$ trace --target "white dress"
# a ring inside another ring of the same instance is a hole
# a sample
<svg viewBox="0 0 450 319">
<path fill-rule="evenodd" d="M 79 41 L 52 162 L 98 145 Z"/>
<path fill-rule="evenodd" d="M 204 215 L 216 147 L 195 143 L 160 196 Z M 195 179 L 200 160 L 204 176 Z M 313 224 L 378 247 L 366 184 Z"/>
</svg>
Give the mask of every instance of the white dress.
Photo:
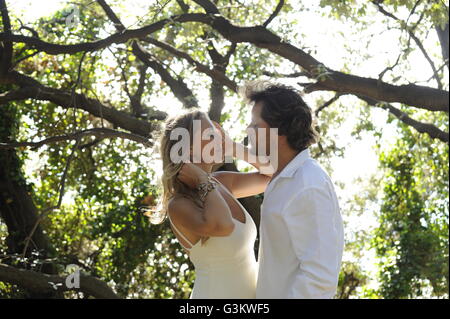
<svg viewBox="0 0 450 319">
<path fill-rule="evenodd" d="M 234 197 L 228 190 L 224 187 L 230 196 L 238 202 L 245 215 L 245 224 L 233 218 L 235 225 L 233 232 L 229 236 L 223 237 L 210 237 L 203 245 L 200 239 L 196 244 L 192 244 L 176 227 L 169 218 L 173 228 L 186 242 L 190 244 L 191 248 L 185 247 L 179 242 L 185 249 L 189 251 L 189 257 L 195 268 L 196 279 L 189 299 L 227 299 L 231 298 L 242 299 L 254 299 L 256 295 L 257 265 L 254 252 L 254 245 L 257 233 L 256 226 L 252 218 L 242 205 Z"/>
</svg>

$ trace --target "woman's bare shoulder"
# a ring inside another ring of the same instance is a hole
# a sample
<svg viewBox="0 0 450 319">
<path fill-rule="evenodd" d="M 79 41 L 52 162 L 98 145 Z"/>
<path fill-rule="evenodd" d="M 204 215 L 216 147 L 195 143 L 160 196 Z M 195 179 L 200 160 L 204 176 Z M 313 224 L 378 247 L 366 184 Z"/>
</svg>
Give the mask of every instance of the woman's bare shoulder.
<svg viewBox="0 0 450 319">
<path fill-rule="evenodd" d="M 194 209 L 196 209 L 196 205 L 193 202 L 193 200 L 185 196 L 175 196 L 171 198 L 170 198 L 167 204 L 167 209 L 171 216 L 181 214 L 192 211 Z"/>
</svg>

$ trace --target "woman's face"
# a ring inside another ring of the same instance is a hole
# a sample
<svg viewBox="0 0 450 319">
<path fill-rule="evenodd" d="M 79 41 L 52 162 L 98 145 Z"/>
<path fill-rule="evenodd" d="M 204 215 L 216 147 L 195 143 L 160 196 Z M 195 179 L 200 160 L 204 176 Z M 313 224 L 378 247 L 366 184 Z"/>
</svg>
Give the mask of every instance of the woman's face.
<svg viewBox="0 0 450 319">
<path fill-rule="evenodd" d="M 196 120 L 194 123 L 194 131 L 193 142 L 191 146 L 192 161 L 199 163 L 221 163 L 223 160 L 222 139 L 220 133 L 209 118 L 210 117 L 205 117 L 200 120 Z"/>
</svg>

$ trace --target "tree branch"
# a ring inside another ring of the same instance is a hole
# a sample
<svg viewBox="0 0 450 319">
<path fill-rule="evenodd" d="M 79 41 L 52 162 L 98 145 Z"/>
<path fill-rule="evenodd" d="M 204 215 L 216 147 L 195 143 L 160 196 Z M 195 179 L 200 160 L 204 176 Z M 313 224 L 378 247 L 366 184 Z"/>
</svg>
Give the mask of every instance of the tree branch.
<svg viewBox="0 0 450 319">
<path fill-rule="evenodd" d="M 205 22 L 209 19 L 207 15 L 203 14 L 184 14 L 161 20 L 155 23 L 136 29 L 125 29 L 122 31 L 102 39 L 96 41 L 65 45 L 46 42 L 38 38 L 15 34 L 9 34 L 5 32 L 0 33 L 0 42 L 9 42 L 24 43 L 38 50 L 52 55 L 65 54 L 72 54 L 83 51 L 91 52 L 103 49 L 113 44 L 124 43 L 131 39 L 138 39 L 144 37 L 161 29 L 167 24 L 177 22 Z"/>
<path fill-rule="evenodd" d="M 270 77 L 279 78 L 294 78 L 303 76 L 307 76 L 309 75 L 305 72 L 295 72 L 287 74 L 278 73 L 274 72 L 263 71 L 263 74 Z"/>
<path fill-rule="evenodd" d="M 435 65 L 428 54 L 419 38 L 414 34 L 413 30 L 406 25 L 405 24 L 405 29 L 417 45 L 432 69 L 433 73 L 439 89 L 443 87 L 440 79 Z M 387 16 L 393 19 L 398 22 L 402 25 L 402 20 L 390 13 L 385 9 L 382 7 L 380 3 L 376 1 L 372 1 L 377 7 L 380 12 L 386 16 Z"/>
<path fill-rule="evenodd" d="M 0 104 L 12 101 L 30 99 L 53 102 L 58 105 L 67 108 L 71 108 L 74 104 L 78 108 L 86 111 L 95 116 L 103 118 L 117 126 L 131 132 L 139 135 L 148 137 L 152 131 L 157 127 L 153 124 L 147 121 L 138 119 L 124 112 L 105 105 L 94 99 L 89 98 L 82 94 L 78 93 L 74 94 L 74 98 L 73 102 L 71 92 L 44 86 L 38 83 L 32 86 L 26 85 L 19 89 L 0 94 Z M 10 76 L 17 79 L 10 80 L 20 85 L 25 84 L 30 84 L 31 80 L 27 77 L 17 72 Z"/>
<path fill-rule="evenodd" d="M 177 79 L 170 74 L 170 72 L 149 53 L 141 47 L 140 43 L 134 42 L 132 46 L 133 48 L 133 53 L 146 65 L 152 68 L 170 88 L 177 99 L 181 101 L 186 108 L 198 107 L 198 102 L 192 91 L 191 91 L 183 80 L 179 78 Z"/>
<path fill-rule="evenodd" d="M 387 103 L 379 103 L 378 101 L 368 98 L 359 96 L 359 98 L 365 101 L 369 105 L 382 108 L 388 111 L 395 116 L 401 121 L 407 125 L 412 127 L 420 133 L 426 133 L 432 138 L 441 140 L 442 142 L 449 143 L 449 133 L 441 130 L 433 124 L 420 122 L 412 118 L 407 114 Z"/>
<path fill-rule="evenodd" d="M 317 117 L 321 111 L 325 108 L 329 106 L 339 99 L 342 95 L 343 94 L 336 94 L 335 96 L 323 104 L 315 110 L 315 114 L 316 116 Z"/>
<path fill-rule="evenodd" d="M 182 0 L 176 0 L 178 4 L 184 13 L 187 13 L 189 9 L 189 5 L 188 5 Z"/>
<path fill-rule="evenodd" d="M 107 3 L 103 0 L 96 0 L 103 9 L 108 17 L 114 24 L 117 30 L 122 31 L 123 31 L 126 29 L 118 17 Z"/>
<path fill-rule="evenodd" d="M 119 297 L 106 283 L 95 277 L 89 275 L 85 275 L 80 272 L 80 288 L 68 288 L 65 283 L 66 281 L 66 277 L 55 275 L 49 275 L 29 270 L 20 269 L 4 264 L 0 263 L 0 281 L 17 285 L 30 291 L 42 293 L 49 293 L 54 292 L 54 285 L 61 284 L 55 287 L 60 291 L 79 291 L 97 298 L 106 299 L 118 299 Z"/>
<path fill-rule="evenodd" d="M 202 64 L 195 60 L 188 54 L 179 50 L 168 44 L 164 42 L 157 40 L 153 38 L 146 38 L 142 40 L 163 49 L 177 57 L 181 58 L 185 60 L 191 64 L 196 67 L 196 70 L 209 76 L 213 79 L 221 83 L 226 86 L 234 92 L 237 92 L 238 85 L 233 81 L 226 76 L 225 73 L 220 71 L 216 69 L 211 69 L 207 66 Z"/>
<path fill-rule="evenodd" d="M 310 89 L 319 90 L 327 90 L 347 94 L 361 95 L 368 96 L 377 100 L 388 102 L 397 102 L 433 111 L 440 111 L 449 112 L 449 92 L 438 89 L 410 84 L 397 86 L 380 81 L 377 79 L 366 78 L 335 71 L 325 67 L 318 61 L 302 50 L 290 44 L 283 41 L 279 37 L 262 26 L 250 27 L 238 27 L 233 25 L 224 17 L 215 15 L 211 17 L 207 24 L 214 28 L 224 37 L 232 42 L 249 42 L 259 47 L 264 48 L 299 65 L 313 78 L 317 76 L 325 69 L 328 73 L 326 77 L 320 81 L 320 85 L 315 85 Z"/>
<path fill-rule="evenodd" d="M 20 147 L 31 147 L 34 149 L 38 148 L 44 145 L 50 144 L 62 141 L 75 140 L 85 136 L 94 136 L 100 139 L 111 138 L 120 138 L 134 141 L 143 145 L 146 147 L 150 147 L 154 144 L 152 141 L 144 137 L 139 135 L 107 128 L 93 128 L 79 131 L 69 134 L 54 136 L 45 139 L 37 142 L 21 141 L 23 142 L 12 142 L 4 143 L 0 142 L 0 149 L 4 149 Z"/>
<path fill-rule="evenodd" d="M 24 241 L 25 242 L 22 254 L 23 259 L 26 255 L 28 246 L 34 234 L 40 223 L 47 214 L 56 209 L 60 208 L 65 191 L 65 187 L 66 179 L 70 165 L 76 150 L 79 146 L 81 139 L 81 135 L 76 137 L 76 142 L 72 149 L 70 154 L 66 161 L 65 167 L 60 181 L 59 192 L 58 200 L 56 205 L 52 205 L 41 211 L 37 218 L 33 227 L 30 232 L 27 236 Z"/>
<path fill-rule="evenodd" d="M 284 0 L 280 0 L 278 3 L 278 4 L 275 9 L 275 10 L 270 16 L 263 24 L 263 27 L 267 27 L 274 18 L 278 15 L 282 8 L 284 4 Z"/>
<path fill-rule="evenodd" d="M 212 2 L 208 0 L 194 0 L 197 4 L 204 8 L 207 13 L 214 14 L 220 14 L 220 13 L 216 5 Z"/>
<path fill-rule="evenodd" d="M 143 65 L 139 66 L 139 76 L 138 87 L 133 95 L 128 86 L 128 78 L 127 78 L 124 66 L 125 63 L 120 58 L 116 56 L 114 52 L 110 49 L 111 54 L 116 58 L 117 64 L 121 71 L 123 83 L 124 83 L 124 89 L 130 101 L 130 107 L 132 112 L 135 117 L 140 118 L 148 118 L 149 114 L 149 108 L 145 107 L 141 102 L 142 96 L 144 92 L 146 79 L 147 66 Z M 158 119 L 164 119 L 167 115 L 163 112 L 161 112 L 161 117 L 158 117 Z M 158 113 L 161 111 L 152 111 Z"/>
<path fill-rule="evenodd" d="M 168 70 L 160 63 L 137 42 L 133 40 L 132 48 L 134 55 L 147 66 L 151 68 L 158 73 L 162 80 L 169 86 L 176 98 L 180 100 L 186 108 L 198 107 L 198 102 L 193 93 L 187 86 L 184 81 L 180 78 L 177 79 L 172 76 Z M 96 0 L 101 5 L 109 19 L 114 23 L 119 32 L 125 32 L 126 30 L 123 24 L 107 3 L 103 0 Z"/>
<path fill-rule="evenodd" d="M 169 19 L 165 19 L 142 28 L 134 30 L 127 30 L 119 34 L 113 35 L 105 40 L 100 40 L 100 47 L 115 41 L 124 41 L 132 37 L 141 38 L 164 27 L 167 23 L 178 22 L 199 22 L 209 25 L 220 33 L 223 37 L 232 42 L 249 42 L 260 48 L 264 48 L 301 66 L 311 78 L 315 78 L 325 66 L 303 50 L 283 41 L 276 35 L 262 26 L 250 27 L 239 27 L 233 25 L 221 15 L 191 14 L 183 14 Z M 449 92 L 428 87 L 410 84 L 397 86 L 374 79 L 347 74 L 326 68 L 328 75 L 320 81 L 320 86 L 316 85 L 315 90 L 326 90 L 350 94 L 367 96 L 380 101 L 391 102 L 397 102 L 433 111 L 440 111 L 449 112 Z M 98 49 L 98 45 L 88 44 L 82 44 L 81 48 L 76 45 L 78 51 L 90 51 L 94 47 Z M 67 46 L 55 45 L 50 45 L 51 51 L 57 47 L 59 53 L 63 47 L 63 52 L 71 53 Z M 10 38 L 4 34 L 0 34 L 0 41 Z M 39 41 L 34 38 L 24 37 L 28 40 Z M 201 0 L 203 4 L 209 0 Z"/>
</svg>

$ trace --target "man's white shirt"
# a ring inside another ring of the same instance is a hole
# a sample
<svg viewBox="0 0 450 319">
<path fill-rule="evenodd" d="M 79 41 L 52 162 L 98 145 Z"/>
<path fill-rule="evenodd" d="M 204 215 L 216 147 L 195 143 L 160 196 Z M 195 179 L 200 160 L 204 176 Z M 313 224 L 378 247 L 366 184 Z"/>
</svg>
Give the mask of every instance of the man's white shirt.
<svg viewBox="0 0 450 319">
<path fill-rule="evenodd" d="M 258 259 L 259 268 L 257 285 L 256 298 L 333 298 L 336 291 L 344 244 L 343 224 L 336 195 L 333 184 L 328 175 L 316 161 L 310 157 L 309 149 L 306 149 L 298 154 L 269 184 L 264 194 L 264 200 L 261 207 L 260 230 L 260 237 Z"/>
</svg>

